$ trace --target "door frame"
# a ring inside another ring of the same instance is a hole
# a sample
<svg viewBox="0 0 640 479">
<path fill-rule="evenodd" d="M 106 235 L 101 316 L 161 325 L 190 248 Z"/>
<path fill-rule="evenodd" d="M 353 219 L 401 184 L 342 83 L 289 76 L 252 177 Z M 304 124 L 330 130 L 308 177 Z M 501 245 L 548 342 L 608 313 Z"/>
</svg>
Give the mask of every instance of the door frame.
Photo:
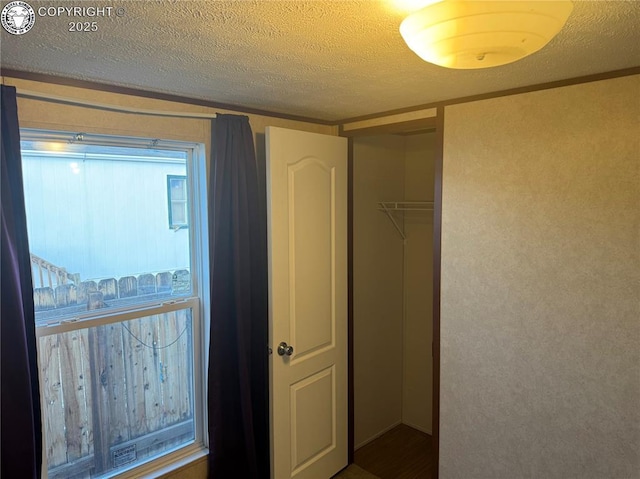
<svg viewBox="0 0 640 479">
<path fill-rule="evenodd" d="M 433 461 L 433 479 L 438 479 L 439 475 L 440 377 L 440 303 L 441 281 L 441 242 L 442 220 L 442 187 L 444 131 L 444 105 L 436 108 L 435 123 L 431 117 L 426 121 L 422 120 L 420 125 L 436 133 L 434 158 L 435 164 L 433 260 L 433 322 L 432 326 L 433 338 L 432 348 L 433 362 L 432 435 Z M 355 442 L 354 429 L 354 352 L 353 281 L 353 175 L 354 169 L 353 138 L 359 136 L 401 132 L 416 127 L 415 121 L 411 125 L 399 123 L 383 129 L 379 127 L 367 128 L 346 132 L 340 127 L 340 136 L 348 137 L 348 166 L 347 201 L 347 257 L 348 313 L 347 322 L 348 336 L 347 340 L 348 354 L 348 464 L 354 463 Z"/>
<path fill-rule="evenodd" d="M 434 206 L 433 271 L 433 342 L 432 346 L 433 364 L 433 393 L 432 416 L 432 443 L 434 459 L 433 479 L 439 479 L 439 454 L 440 432 L 440 360 L 441 356 L 440 343 L 441 299 L 441 252 L 442 230 L 442 202 L 443 168 L 444 128 L 444 106 L 438 106 L 436 115 L 435 170 Z"/>
</svg>

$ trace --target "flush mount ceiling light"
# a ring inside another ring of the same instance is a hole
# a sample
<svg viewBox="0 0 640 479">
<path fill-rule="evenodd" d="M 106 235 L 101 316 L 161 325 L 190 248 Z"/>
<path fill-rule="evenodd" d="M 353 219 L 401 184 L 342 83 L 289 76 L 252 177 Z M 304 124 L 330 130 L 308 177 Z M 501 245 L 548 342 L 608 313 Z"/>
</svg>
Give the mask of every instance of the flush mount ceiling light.
<svg viewBox="0 0 640 479">
<path fill-rule="evenodd" d="M 492 67 L 514 62 L 543 48 L 563 27 L 573 8 L 572 1 L 467 1 L 443 0 L 431 4 L 409 15 L 401 24 L 400 31 L 409 48 L 424 60 L 445 67 L 459 69 L 471 69 Z"/>
</svg>

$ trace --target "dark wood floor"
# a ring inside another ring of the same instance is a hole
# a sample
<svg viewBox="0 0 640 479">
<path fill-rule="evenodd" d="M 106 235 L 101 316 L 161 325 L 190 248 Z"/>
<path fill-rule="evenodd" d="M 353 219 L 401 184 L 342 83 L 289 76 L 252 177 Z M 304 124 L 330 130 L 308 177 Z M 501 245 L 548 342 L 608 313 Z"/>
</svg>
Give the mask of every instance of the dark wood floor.
<svg viewBox="0 0 640 479">
<path fill-rule="evenodd" d="M 431 436 L 403 424 L 400 424 L 372 442 L 355 451 L 354 461 L 357 465 L 382 479 L 431 479 L 433 470 L 432 445 Z"/>
</svg>

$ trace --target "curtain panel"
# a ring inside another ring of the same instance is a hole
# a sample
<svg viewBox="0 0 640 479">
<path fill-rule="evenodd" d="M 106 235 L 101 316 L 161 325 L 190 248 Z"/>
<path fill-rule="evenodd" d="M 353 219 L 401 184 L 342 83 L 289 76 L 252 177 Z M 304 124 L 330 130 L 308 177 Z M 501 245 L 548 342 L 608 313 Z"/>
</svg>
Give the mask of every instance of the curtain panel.
<svg viewBox="0 0 640 479">
<path fill-rule="evenodd" d="M 2 85 L 1 90 L 1 251 L 0 266 L 1 270 L 0 349 L 1 476 L 8 478 L 40 478 L 42 463 L 42 441 L 41 420 L 31 267 L 25 214 L 17 105 L 15 88 Z"/>
<path fill-rule="evenodd" d="M 209 221 L 211 292 L 211 318 L 208 387 L 209 438 L 210 442 L 210 477 L 216 478 L 235 477 L 263 479 L 269 477 L 268 357 L 268 298 L 266 201 L 257 165 L 252 132 L 247 116 L 219 115 L 212 123 L 212 153 L 209 174 Z"/>
</svg>

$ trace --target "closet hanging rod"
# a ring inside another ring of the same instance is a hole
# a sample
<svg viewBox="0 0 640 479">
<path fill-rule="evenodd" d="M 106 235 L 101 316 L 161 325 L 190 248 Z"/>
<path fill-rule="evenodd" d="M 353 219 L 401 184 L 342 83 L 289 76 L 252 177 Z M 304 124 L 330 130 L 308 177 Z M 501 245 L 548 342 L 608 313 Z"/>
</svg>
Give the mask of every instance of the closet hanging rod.
<svg viewBox="0 0 640 479">
<path fill-rule="evenodd" d="M 378 202 L 378 210 L 384 212 L 390 220 L 403 240 L 404 242 L 406 238 L 402 228 L 398 224 L 391 211 L 433 211 L 433 201 L 399 201 L 397 202 Z"/>
</svg>

